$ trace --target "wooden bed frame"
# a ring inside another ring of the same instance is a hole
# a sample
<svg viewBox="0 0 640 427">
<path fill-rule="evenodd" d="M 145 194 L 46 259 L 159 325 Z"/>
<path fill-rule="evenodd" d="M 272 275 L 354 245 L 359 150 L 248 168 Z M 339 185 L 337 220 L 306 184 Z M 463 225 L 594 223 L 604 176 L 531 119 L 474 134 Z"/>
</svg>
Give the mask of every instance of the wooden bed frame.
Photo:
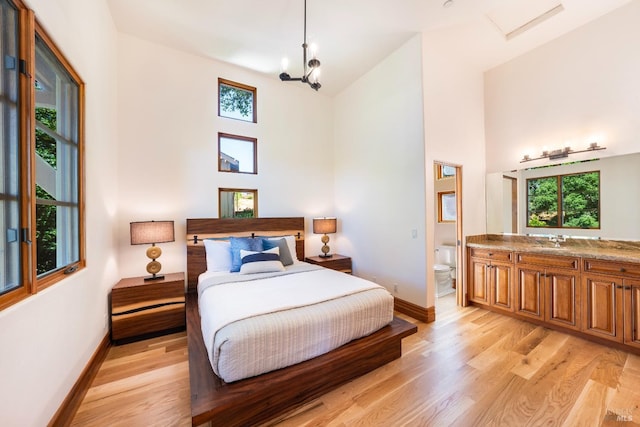
<svg viewBox="0 0 640 427">
<path fill-rule="evenodd" d="M 212 237 L 239 236 L 296 235 L 297 258 L 304 261 L 304 217 L 290 218 L 208 219 L 187 219 L 187 273 L 188 281 L 187 308 L 187 326 L 191 399 L 192 425 L 197 426 L 208 423 L 227 426 L 252 425 L 273 419 L 351 380 L 375 369 L 401 356 L 401 339 L 418 331 L 416 326 L 396 317 L 391 324 L 368 336 L 355 340 L 328 353 L 298 364 L 250 378 L 227 384 L 215 375 L 210 365 L 201 332 L 196 290 L 198 275 L 206 270 L 205 250 L 201 239 Z"/>
</svg>

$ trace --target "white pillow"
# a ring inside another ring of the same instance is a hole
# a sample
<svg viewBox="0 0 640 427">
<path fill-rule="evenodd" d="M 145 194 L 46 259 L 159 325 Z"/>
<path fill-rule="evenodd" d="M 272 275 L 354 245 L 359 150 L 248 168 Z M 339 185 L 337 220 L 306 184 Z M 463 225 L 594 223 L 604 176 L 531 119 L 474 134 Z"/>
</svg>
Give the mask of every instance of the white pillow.
<svg viewBox="0 0 640 427">
<path fill-rule="evenodd" d="M 287 235 L 289 236 L 282 236 L 270 238 L 267 239 L 270 240 L 278 240 L 283 238 L 286 240 L 291 256 L 292 259 L 294 263 L 299 262 L 298 258 L 297 257 L 296 244 L 296 240 L 295 236 L 291 235 Z"/>
<path fill-rule="evenodd" d="M 206 255 L 207 271 L 213 272 L 222 271 L 230 271 L 232 263 L 231 258 L 230 242 L 226 241 L 212 240 L 204 239 Z"/>
<path fill-rule="evenodd" d="M 240 268 L 240 274 L 248 274 L 274 272 L 285 271 L 285 267 L 280 260 L 279 255 L 279 247 L 274 247 L 274 248 L 261 252 L 257 252 L 244 250 L 240 250 L 240 255 L 242 260 L 242 264 Z"/>
</svg>

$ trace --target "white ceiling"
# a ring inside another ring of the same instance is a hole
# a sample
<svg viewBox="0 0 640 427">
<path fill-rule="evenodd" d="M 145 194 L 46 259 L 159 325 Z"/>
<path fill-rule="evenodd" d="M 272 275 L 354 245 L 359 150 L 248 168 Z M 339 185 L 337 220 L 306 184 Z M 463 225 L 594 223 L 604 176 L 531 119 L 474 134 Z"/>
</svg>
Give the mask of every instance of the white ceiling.
<svg viewBox="0 0 640 427">
<path fill-rule="evenodd" d="M 638 0 L 453 0 L 451 7 L 443 7 L 444 0 L 307 0 L 307 39 L 318 44 L 318 59 L 322 61 L 321 92 L 330 96 L 337 94 L 413 36 L 422 32 L 429 33 L 429 42 L 459 57 L 462 62 L 480 70 L 486 70 L 557 37 L 629 2 Z M 289 72 L 293 77 L 302 74 L 303 0 L 107 0 L 119 31 L 181 50 L 248 68 L 278 78 L 282 57 L 289 57 Z M 560 3 L 564 9 L 508 41 L 504 34 Z"/>
</svg>

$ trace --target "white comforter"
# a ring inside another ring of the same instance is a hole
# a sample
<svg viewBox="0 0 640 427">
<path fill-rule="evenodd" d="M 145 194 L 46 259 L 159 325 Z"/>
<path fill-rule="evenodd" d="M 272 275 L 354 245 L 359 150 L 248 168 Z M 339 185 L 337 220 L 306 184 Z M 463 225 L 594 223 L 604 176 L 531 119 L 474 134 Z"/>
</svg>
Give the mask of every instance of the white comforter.
<svg viewBox="0 0 640 427">
<path fill-rule="evenodd" d="M 376 317 L 375 325 L 367 325 L 363 331 L 361 327 L 356 327 L 358 334 L 368 334 L 388 323 L 392 318 L 393 299 L 384 288 L 372 282 L 339 272 L 302 263 L 298 263 L 288 267 L 286 274 L 256 280 L 254 275 L 246 275 L 247 281 L 208 285 L 207 280 L 220 282 L 219 278 L 202 280 L 198 287 L 200 295 L 199 300 L 203 337 L 214 372 L 227 382 L 239 379 L 246 375 L 256 375 L 256 372 L 225 375 L 219 365 L 220 359 L 229 360 L 229 355 L 225 358 L 221 356 L 222 346 L 233 347 L 227 334 L 220 334 L 224 338 L 216 340 L 216 336 L 227 326 L 235 324 L 245 319 L 254 320 L 260 316 L 285 312 L 289 310 L 307 307 L 310 314 L 318 310 L 314 306 L 330 301 L 326 305 L 332 311 L 345 311 L 342 307 L 344 297 L 356 295 L 356 310 L 363 311 L 362 306 L 369 304 L 365 297 L 357 295 L 371 291 L 377 294 L 375 298 L 385 300 L 386 307 L 382 309 L 383 315 L 365 315 L 366 319 Z M 252 347 L 243 344 L 240 357 L 247 357 L 246 353 L 250 347 L 261 356 L 265 356 L 262 350 L 272 353 L 277 349 L 270 348 L 271 342 L 259 343 Z M 350 340 L 357 337 L 350 332 L 336 344 L 342 345 L 346 339 Z M 296 328 L 308 335 L 312 335 L 307 325 Z M 310 357 L 306 356 L 293 356 L 296 363 Z M 287 347 L 291 347 L 296 338 L 287 338 Z M 327 331 L 331 335 L 343 335 L 342 331 Z M 269 324 L 268 317 L 260 318 L 260 323 Z M 233 280 L 243 280 L 236 274 L 232 274 Z M 279 368 L 282 363 L 269 367 L 269 370 Z M 345 320 L 341 320 L 339 328 L 344 328 Z M 330 312 L 319 317 L 332 317 Z M 321 353 L 332 349 L 323 348 Z M 285 348 L 281 351 L 296 350 Z M 290 355 L 284 359 L 292 360 Z M 271 337 L 265 341 L 274 341 Z M 267 356 L 273 358 L 273 353 Z M 242 365 L 250 364 L 245 361 Z"/>
</svg>

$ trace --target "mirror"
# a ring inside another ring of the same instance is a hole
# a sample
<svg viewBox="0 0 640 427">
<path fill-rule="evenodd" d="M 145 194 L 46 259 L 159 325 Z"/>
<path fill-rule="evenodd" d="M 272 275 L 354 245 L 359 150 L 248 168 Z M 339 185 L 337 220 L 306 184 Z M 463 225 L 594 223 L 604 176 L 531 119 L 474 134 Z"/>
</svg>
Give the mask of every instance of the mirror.
<svg viewBox="0 0 640 427">
<path fill-rule="evenodd" d="M 487 234 L 558 234 L 575 237 L 588 237 L 621 240 L 640 240 L 640 222 L 638 216 L 640 209 L 640 191 L 637 187 L 640 182 L 640 153 L 608 157 L 588 161 L 538 166 L 509 172 L 489 173 L 486 178 Z M 527 179 L 580 173 L 600 170 L 600 229 L 537 227 L 527 227 Z"/>
</svg>

